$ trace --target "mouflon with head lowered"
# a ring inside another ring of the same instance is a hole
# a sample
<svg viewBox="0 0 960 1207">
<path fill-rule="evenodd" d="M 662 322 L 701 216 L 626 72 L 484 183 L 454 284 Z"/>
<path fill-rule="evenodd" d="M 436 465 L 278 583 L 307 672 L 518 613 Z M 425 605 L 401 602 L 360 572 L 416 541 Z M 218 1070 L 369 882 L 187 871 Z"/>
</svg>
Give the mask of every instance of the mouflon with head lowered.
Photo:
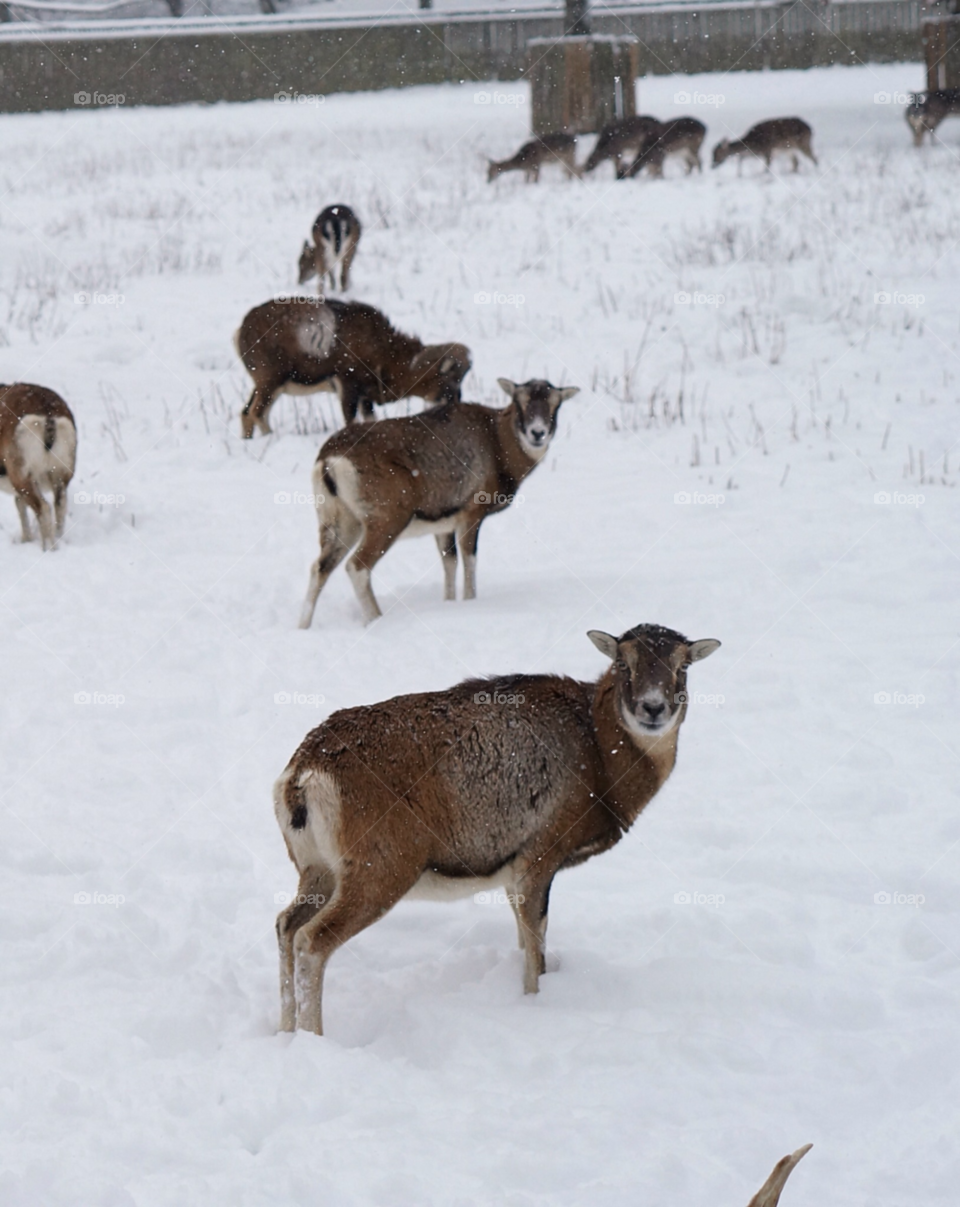
<svg viewBox="0 0 960 1207">
<path fill-rule="evenodd" d="M 502 887 L 514 909 L 524 961 L 523 991 L 535 994 L 543 971 L 549 893 L 556 874 L 616 845 L 668 778 L 676 760 L 678 734 L 687 711 L 687 667 L 713 653 L 721 643 L 715 639 L 693 640 L 656 624 L 641 624 L 616 637 L 595 629 L 587 635 L 611 663 L 595 683 L 544 673 L 468 680 L 448 690 L 397 697 L 377 704 L 340 710 L 308 734 L 274 786 L 275 813 L 299 879 L 298 896 L 277 918 L 280 961 L 281 1029 L 322 1032 L 321 998 L 324 970 L 332 953 L 406 897 L 446 900 Z"/>
<path fill-rule="evenodd" d="M 361 233 L 361 225 L 356 215 L 350 207 L 342 204 L 325 207 L 314 221 L 312 229 L 313 243 L 304 242 L 299 263 L 299 285 L 306 284 L 313 276 L 318 276 L 321 293 L 326 279 L 331 289 L 345 291 L 349 286 L 349 274 Z"/>
<path fill-rule="evenodd" d="M 618 179 L 634 177 L 645 168 L 649 169 L 651 175 L 662 178 L 664 161 L 669 156 L 682 156 L 686 167 L 686 174 L 690 174 L 694 168 L 702 172 L 702 167 L 699 152 L 706 134 L 706 127 L 696 119 L 687 116 L 659 124 L 659 128 L 650 133 L 641 145 L 633 162 L 625 171 L 618 170 Z"/>
<path fill-rule="evenodd" d="M 741 171 L 743 158 L 748 155 L 763 159 L 768 172 L 773 155 L 779 152 L 790 153 L 794 173 L 799 170 L 799 162 L 796 151 L 800 151 L 815 164 L 819 163 L 811 148 L 812 129 L 804 120 L 795 117 L 766 120 L 752 127 L 743 138 L 734 140 L 724 139 L 714 147 L 712 167 L 717 168 L 731 156 L 738 157 L 738 175 Z"/>
<path fill-rule="evenodd" d="M 367 624 L 382 614 L 371 587 L 371 571 L 398 538 L 434 534 L 444 567 L 445 599 L 454 600 L 458 545 L 464 561 L 464 600 L 476 596 L 476 560 L 479 529 L 486 517 L 511 505 L 520 484 L 544 457 L 555 431 L 560 404 L 579 392 L 577 387 L 556 387 L 541 379 L 518 384 L 501 377 L 499 384 L 512 398 L 503 410 L 457 401 L 416 415 L 383 420 L 371 426 L 345 428 L 330 438 L 320 450 L 313 472 L 321 551 L 312 569 L 299 627 L 310 628 L 319 593 L 340 562 L 357 546 L 346 567 Z"/>
<path fill-rule="evenodd" d="M 523 171 L 526 183 L 537 183 L 541 167 L 556 163 L 562 164 L 567 178 L 580 175 L 575 163 L 577 136 L 564 132 L 545 134 L 526 143 L 511 157 L 503 161 L 488 160 L 488 183 L 509 171 Z"/>
<path fill-rule="evenodd" d="M 23 542 L 29 542 L 33 536 L 30 519 L 30 510 L 36 515 L 43 550 L 52 549 L 62 535 L 67 511 L 67 488 L 74 474 L 77 440 L 74 417 L 64 400 L 52 390 L 37 385 L 19 383 L 0 386 L 0 488 L 14 495 L 21 524 Z M 44 495 L 48 493 L 53 495 L 53 509 Z"/>
<path fill-rule="evenodd" d="M 616 175 L 619 179 L 627 162 L 633 160 L 650 135 L 657 133 L 662 124 L 653 116 L 637 115 L 622 118 L 610 123 L 602 128 L 595 144 L 582 169 L 582 174 L 591 172 L 608 159 L 613 160 Z"/>
<path fill-rule="evenodd" d="M 366 304 L 329 299 L 302 297 L 272 300 L 249 311 L 235 337 L 237 352 L 254 381 L 254 388 L 241 416 L 243 438 L 251 437 L 256 426 L 265 434 L 270 432 L 268 412 L 279 393 L 306 394 L 328 389 L 338 394 L 346 424 L 353 422 L 360 408 L 365 419 L 373 419 L 373 406 L 417 395 L 432 405 L 460 398 L 460 384 L 471 366 L 469 350 L 459 342 L 425 346 L 420 340 L 397 331 L 380 311 Z"/>
</svg>

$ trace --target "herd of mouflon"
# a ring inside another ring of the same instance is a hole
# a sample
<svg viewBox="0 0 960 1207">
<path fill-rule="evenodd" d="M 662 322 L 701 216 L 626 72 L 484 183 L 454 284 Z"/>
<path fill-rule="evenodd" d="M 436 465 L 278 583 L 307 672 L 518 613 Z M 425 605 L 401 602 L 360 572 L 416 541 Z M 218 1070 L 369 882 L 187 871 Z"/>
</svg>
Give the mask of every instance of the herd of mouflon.
<svg viewBox="0 0 960 1207">
<path fill-rule="evenodd" d="M 307 735 L 274 787 L 275 814 L 300 880 L 296 897 L 279 918 L 281 1029 L 321 1032 L 324 967 L 334 951 L 405 898 L 452 899 L 501 888 L 516 917 L 525 992 L 535 993 L 544 970 L 548 899 L 555 875 L 615 846 L 671 774 L 687 708 L 687 670 L 720 647 L 716 638 L 695 639 L 655 624 L 639 623 L 616 636 L 596 629 L 586 634 L 608 663 L 597 680 L 585 682 L 546 673 L 468 680 L 448 690 L 404 696 L 335 713 Z M 310 628 L 320 592 L 343 560 L 366 623 L 382 615 L 372 585 L 372 570 L 400 537 L 433 534 L 442 561 L 445 600 L 456 599 L 458 559 L 462 559 L 463 599 L 475 598 L 478 531 L 488 516 L 506 509 L 551 446 L 561 407 L 579 388 L 498 378 L 509 402 L 500 408 L 461 401 L 461 384 L 471 366 L 470 350 L 458 341 L 429 345 L 399 331 L 374 306 L 321 295 L 268 301 L 248 312 L 235 336 L 236 349 L 254 385 L 241 417 L 243 437 L 270 432 L 269 411 L 278 394 L 330 390 L 339 396 L 345 425 L 321 447 L 313 471 L 321 550 L 311 569 L 300 625 Z M 0 486 L 14 494 L 25 541 L 32 538 L 31 512 L 46 551 L 63 533 L 77 444 L 76 425 L 68 405 L 54 391 L 23 383 L 0 387 Z M 665 122 L 639 115 L 605 126 L 585 163 L 577 166 L 575 136 L 559 132 L 528 142 L 509 160 L 489 163 L 489 179 L 519 169 L 533 182 L 551 161 L 577 177 L 611 159 L 617 178 L 662 174 L 666 158 L 679 156 L 689 172 L 699 168 L 705 126 L 688 116 Z M 299 258 L 299 281 L 344 293 L 362 232 L 353 209 L 339 203 L 321 211 Z M 731 156 L 761 158 L 768 168 L 775 153 L 814 158 L 811 127 L 797 117 L 759 122 L 740 139 L 720 141 L 712 151 L 715 168 Z M 917 94 L 906 115 L 918 146 L 949 114 L 960 113 L 960 90 Z M 803 1148 L 780 1162 L 750 1207 L 773 1207 Z M 375 406 L 413 396 L 428 404 L 420 414 L 374 421 Z"/>
</svg>

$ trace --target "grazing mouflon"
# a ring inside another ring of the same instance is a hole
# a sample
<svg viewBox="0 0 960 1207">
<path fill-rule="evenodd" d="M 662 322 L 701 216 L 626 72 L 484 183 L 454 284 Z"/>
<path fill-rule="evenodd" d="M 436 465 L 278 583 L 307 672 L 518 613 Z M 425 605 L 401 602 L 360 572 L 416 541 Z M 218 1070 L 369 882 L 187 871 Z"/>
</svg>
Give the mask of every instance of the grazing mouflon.
<svg viewBox="0 0 960 1207">
<path fill-rule="evenodd" d="M 525 143 L 513 157 L 503 161 L 488 160 L 488 182 L 509 171 L 522 170 L 528 183 L 538 181 L 541 167 L 560 162 L 568 178 L 580 174 L 575 161 L 577 136 L 562 132 L 548 134 Z"/>
<path fill-rule="evenodd" d="M 667 156 L 678 155 L 683 156 L 688 176 L 694 168 L 702 172 L 702 167 L 699 152 L 706 134 L 706 127 L 696 119 L 684 117 L 661 124 L 658 130 L 652 132 L 643 143 L 630 167 L 624 172 L 618 172 L 618 178 L 633 177 L 648 167 L 652 176 L 662 177 L 664 161 Z"/>
<path fill-rule="evenodd" d="M 373 419 L 373 406 L 416 395 L 433 404 L 459 399 L 461 381 L 471 367 L 469 349 L 458 343 L 424 346 L 420 340 L 397 331 L 380 311 L 363 303 L 307 298 L 269 301 L 248 312 L 235 338 L 236 348 L 255 385 L 241 416 L 243 438 L 251 437 L 255 427 L 269 434 L 268 412 L 279 393 L 305 394 L 328 389 L 339 394 L 345 422 L 351 424 L 360 409 L 364 419 Z"/>
<path fill-rule="evenodd" d="M 36 514 L 43 550 L 53 549 L 63 533 L 67 507 L 67 488 L 74 474 L 77 439 L 74 417 L 64 400 L 52 390 L 34 384 L 0 385 L 0 488 L 14 494 L 21 525 L 23 541 L 31 541 L 32 535 L 29 512 Z M 46 492 L 53 495 L 53 509 L 45 497 Z"/>
<path fill-rule="evenodd" d="M 361 224 L 350 206 L 338 204 L 324 208 L 315 220 L 312 229 L 313 243 L 304 242 L 299 263 L 299 284 L 303 285 L 315 275 L 319 277 L 319 285 L 322 293 L 325 276 L 331 289 L 344 291 L 349 288 L 349 274 L 361 233 Z"/>
<path fill-rule="evenodd" d="M 943 89 L 912 94 L 912 100 L 905 112 L 905 117 L 913 132 L 914 144 L 921 147 L 925 133 L 929 135 L 932 143 L 935 130 L 945 118 L 952 115 L 960 115 L 960 89 Z"/>
<path fill-rule="evenodd" d="M 748 155 L 764 159 L 768 171 L 774 153 L 785 152 L 790 153 L 794 172 L 798 171 L 799 163 L 796 152 L 800 151 L 815 164 L 819 163 L 811 148 L 812 128 L 800 118 L 780 118 L 762 122 L 752 127 L 742 139 L 732 140 L 724 139 L 715 146 L 713 153 L 713 168 L 719 167 L 730 156 L 738 156 L 738 175 L 742 166 L 742 157 Z"/>
<path fill-rule="evenodd" d="M 619 178 L 627 162 L 633 160 L 649 136 L 661 130 L 661 123 L 653 117 L 639 115 L 619 119 L 603 127 L 595 145 L 581 170 L 582 173 L 592 172 L 603 162 L 611 158 L 614 162 L 615 174 Z"/>
<path fill-rule="evenodd" d="M 659 625 L 641 624 L 617 637 L 595 630 L 587 635 L 611 664 L 595 683 L 546 674 L 522 674 L 463 682 L 449 690 L 410 695 L 337 712 L 307 735 L 274 787 L 275 811 L 289 854 L 299 873 L 298 897 L 277 919 L 280 959 L 281 1029 L 322 1032 L 321 995 L 325 967 L 333 952 L 408 896 L 444 900 L 502 887 L 514 908 L 524 960 L 523 990 L 535 994 L 544 965 L 548 899 L 555 875 L 617 844 L 675 767 L 678 734 L 687 710 L 687 668 L 719 648 L 717 639 L 692 640 Z"/>
<path fill-rule="evenodd" d="M 436 539 L 444 567 L 445 599 L 454 600 L 458 545 L 464 561 L 464 600 L 476 597 L 476 556 L 479 528 L 487 516 L 504 509 L 513 501 L 518 487 L 543 458 L 555 432 L 559 405 L 579 391 L 577 387 L 559 388 L 539 379 L 518 385 L 502 377 L 498 383 L 512 397 L 508 407 L 497 409 L 469 403 L 452 402 L 414 416 L 387 419 L 362 430 L 348 427 L 332 436 L 321 449 L 312 475 L 320 532 L 320 556 L 312 567 L 300 627 L 310 628 L 319 593 L 337 566 L 357 546 L 346 568 L 367 624 L 382 614 L 371 587 L 371 571 L 398 538 L 432 534 Z"/>
</svg>

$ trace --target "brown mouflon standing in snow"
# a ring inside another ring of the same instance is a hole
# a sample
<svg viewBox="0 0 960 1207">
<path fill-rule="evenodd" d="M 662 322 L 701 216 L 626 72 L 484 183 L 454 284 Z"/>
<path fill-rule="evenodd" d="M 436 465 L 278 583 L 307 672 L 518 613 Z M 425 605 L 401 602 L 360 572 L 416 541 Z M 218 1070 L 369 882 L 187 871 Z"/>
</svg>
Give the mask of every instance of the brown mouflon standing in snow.
<svg viewBox="0 0 960 1207">
<path fill-rule="evenodd" d="M 424 346 L 420 340 L 397 331 L 380 311 L 363 303 L 317 298 L 299 298 L 266 302 L 247 313 L 235 338 L 236 350 L 254 381 L 254 388 L 241 416 L 243 438 L 250 438 L 256 426 L 265 434 L 270 432 L 268 413 L 279 393 L 305 394 L 326 390 L 338 393 L 347 425 L 353 422 L 360 408 L 364 419 L 373 419 L 373 403 L 385 403 L 416 395 L 433 404 L 459 399 L 461 381 L 471 367 L 469 349 L 458 343 Z"/>
<path fill-rule="evenodd" d="M 525 143 L 513 157 L 503 161 L 488 160 L 488 182 L 509 171 L 522 170 L 528 183 L 538 181 L 541 167 L 556 163 L 562 164 L 568 178 L 580 174 L 575 161 L 577 136 L 567 133 L 551 133 Z"/>
<path fill-rule="evenodd" d="M 334 951 L 406 898 L 451 899 L 502 886 L 514 908 L 524 960 L 523 991 L 535 994 L 543 970 L 548 901 L 554 875 L 616 845 L 669 776 L 676 760 L 678 734 L 687 710 L 686 669 L 720 647 L 717 639 L 692 640 L 659 625 L 641 624 L 617 637 L 595 630 L 587 635 L 611 664 L 595 683 L 545 674 L 469 680 L 448 690 L 403 696 L 377 704 L 338 711 L 307 735 L 274 787 L 275 813 L 300 880 L 297 898 L 277 919 L 280 959 L 281 1029 L 322 1032 L 321 1000 L 324 969 Z"/>
<path fill-rule="evenodd" d="M 74 474 L 77 439 L 75 421 L 67 404 L 54 391 L 38 385 L 19 383 L 0 386 L 0 488 L 14 494 L 24 542 L 32 539 L 29 510 L 36 514 L 43 550 L 53 549 L 63 532 L 67 507 L 67 488 Z M 45 497 L 45 492 L 53 495 L 53 509 Z"/>
<path fill-rule="evenodd" d="M 320 556 L 312 567 L 299 627 L 309 629 L 320 592 L 337 565 L 358 545 L 346 568 L 367 623 L 382 615 L 371 587 L 371 571 L 398 538 L 434 534 L 443 562 L 446 600 L 454 600 L 458 545 L 464 561 L 464 600 L 476 597 L 476 552 L 480 526 L 488 515 L 505 509 L 515 498 L 518 487 L 543 458 L 555 432 L 559 405 L 579 391 L 577 387 L 559 388 L 539 379 L 519 385 L 502 377 L 498 382 L 512 400 L 503 410 L 458 401 L 412 416 L 384 420 L 368 428 L 347 427 L 333 436 L 321 448 L 312 474 L 320 532 Z"/>
<path fill-rule="evenodd" d="M 925 133 L 929 135 L 932 143 L 935 130 L 946 117 L 953 115 L 960 115 L 960 89 L 943 89 L 912 94 L 911 103 L 905 111 L 905 117 L 913 132 L 914 144 L 921 147 Z"/>
<path fill-rule="evenodd" d="M 688 176 L 694 168 L 702 172 L 702 167 L 699 152 L 706 134 L 706 127 L 696 119 L 684 117 L 660 124 L 659 129 L 650 133 L 640 148 L 634 161 L 626 171 L 618 174 L 618 178 L 633 177 L 647 166 L 653 176 L 662 177 L 664 160 L 667 156 L 676 155 L 683 156 Z"/>
<path fill-rule="evenodd" d="M 818 163 L 811 146 L 812 128 L 800 118 L 779 118 L 758 123 L 741 139 L 734 140 L 724 139 L 715 146 L 713 153 L 713 168 L 719 167 L 730 156 L 738 156 L 738 175 L 742 166 L 742 156 L 749 155 L 764 159 L 768 171 L 773 155 L 778 152 L 790 152 L 794 172 L 800 167 L 796 152 L 800 151 L 815 164 Z"/>
<path fill-rule="evenodd" d="M 591 172 L 608 159 L 613 159 L 616 176 L 620 178 L 626 163 L 634 159 L 649 136 L 660 131 L 661 123 L 651 116 L 638 115 L 619 119 L 605 126 L 601 130 L 596 143 L 582 169 L 582 173 Z"/>
<path fill-rule="evenodd" d="M 331 289 L 344 291 L 349 288 L 349 274 L 361 233 L 361 225 L 355 214 L 349 206 L 338 204 L 324 208 L 315 220 L 312 229 L 313 243 L 304 242 L 299 262 L 299 284 L 303 285 L 315 276 L 319 276 L 319 286 L 322 293 L 325 276 Z"/>
</svg>

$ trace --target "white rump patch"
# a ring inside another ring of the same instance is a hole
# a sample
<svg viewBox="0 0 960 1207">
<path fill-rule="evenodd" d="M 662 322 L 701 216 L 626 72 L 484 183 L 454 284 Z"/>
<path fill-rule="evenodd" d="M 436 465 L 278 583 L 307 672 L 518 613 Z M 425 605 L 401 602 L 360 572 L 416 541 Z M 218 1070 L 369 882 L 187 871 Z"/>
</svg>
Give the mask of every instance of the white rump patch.
<svg viewBox="0 0 960 1207">
<path fill-rule="evenodd" d="M 302 315 L 297 327 L 297 341 L 303 351 L 319 359 L 327 357 L 332 350 L 335 338 L 336 318 L 331 308 L 325 305 L 317 305 L 308 307 Z"/>
</svg>

